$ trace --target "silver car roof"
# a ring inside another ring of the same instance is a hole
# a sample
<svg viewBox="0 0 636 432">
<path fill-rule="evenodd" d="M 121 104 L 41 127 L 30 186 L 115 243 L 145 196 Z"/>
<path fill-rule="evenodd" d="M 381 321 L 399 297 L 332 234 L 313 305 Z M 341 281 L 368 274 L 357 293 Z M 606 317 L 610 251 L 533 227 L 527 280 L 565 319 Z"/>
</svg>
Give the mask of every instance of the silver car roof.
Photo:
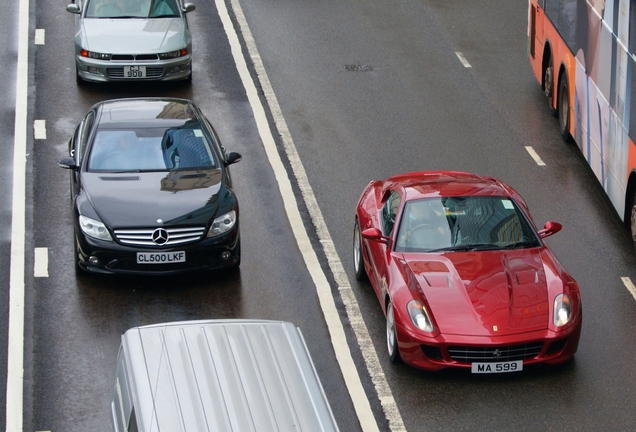
<svg viewBox="0 0 636 432">
<path fill-rule="evenodd" d="M 157 324 L 130 329 L 122 337 L 122 351 L 134 382 L 133 399 L 140 431 L 166 432 L 219 431 L 338 431 L 337 426 L 299 328 L 289 322 L 258 320 L 206 320 Z"/>
</svg>

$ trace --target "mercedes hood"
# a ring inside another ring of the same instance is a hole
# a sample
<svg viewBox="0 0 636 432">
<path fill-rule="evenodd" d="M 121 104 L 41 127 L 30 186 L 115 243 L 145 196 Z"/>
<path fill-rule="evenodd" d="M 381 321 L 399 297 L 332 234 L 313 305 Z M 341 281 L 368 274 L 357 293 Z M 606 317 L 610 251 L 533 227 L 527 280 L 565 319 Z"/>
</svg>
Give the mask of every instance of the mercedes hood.
<svg viewBox="0 0 636 432">
<path fill-rule="evenodd" d="M 140 227 L 151 227 L 164 225 L 206 225 L 213 218 L 220 206 L 226 206 L 224 199 L 233 199 L 222 181 L 223 174 L 221 170 L 210 170 L 175 172 L 171 173 L 159 172 L 123 173 L 119 174 L 107 173 L 86 173 L 82 175 L 83 194 L 101 221 L 111 228 Z M 84 210 L 80 207 L 80 214 Z"/>
</svg>

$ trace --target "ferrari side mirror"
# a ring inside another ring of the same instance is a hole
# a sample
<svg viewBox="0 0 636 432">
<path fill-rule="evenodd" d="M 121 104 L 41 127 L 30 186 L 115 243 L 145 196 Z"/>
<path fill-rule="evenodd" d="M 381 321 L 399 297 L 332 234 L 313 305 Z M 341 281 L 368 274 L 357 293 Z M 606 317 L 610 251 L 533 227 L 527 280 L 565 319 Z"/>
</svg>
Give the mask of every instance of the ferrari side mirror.
<svg viewBox="0 0 636 432">
<path fill-rule="evenodd" d="M 542 239 L 552 235 L 558 232 L 562 229 L 562 224 L 558 223 L 559 222 L 548 221 L 544 226 L 544 228 L 538 232 L 539 235 Z"/>
<path fill-rule="evenodd" d="M 368 240 L 374 241 L 382 243 L 389 244 L 390 240 L 390 238 L 386 236 L 382 235 L 381 231 L 379 229 L 375 228 L 370 228 L 361 232 L 362 237 Z"/>
</svg>

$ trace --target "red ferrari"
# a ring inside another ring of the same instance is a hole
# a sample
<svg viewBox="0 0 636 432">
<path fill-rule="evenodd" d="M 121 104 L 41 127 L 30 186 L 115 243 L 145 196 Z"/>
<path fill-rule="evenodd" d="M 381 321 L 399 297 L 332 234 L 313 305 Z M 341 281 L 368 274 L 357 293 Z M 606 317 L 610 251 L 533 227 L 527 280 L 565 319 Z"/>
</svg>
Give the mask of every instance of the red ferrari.
<svg viewBox="0 0 636 432">
<path fill-rule="evenodd" d="M 369 279 L 385 313 L 388 356 L 391 361 L 403 360 L 406 364 L 429 370 L 438 370 L 450 367 L 471 369 L 473 373 L 519 372 L 527 365 L 538 363 L 554 365 L 563 363 L 573 357 L 578 347 L 582 322 L 582 305 L 578 286 L 542 240 L 563 228 L 558 222 L 547 222 L 542 230 L 537 230 L 525 202 L 515 190 L 497 179 L 462 172 L 440 171 L 404 173 L 384 180 L 372 181 L 364 190 L 357 206 L 353 240 L 355 274 L 357 279 Z"/>
</svg>

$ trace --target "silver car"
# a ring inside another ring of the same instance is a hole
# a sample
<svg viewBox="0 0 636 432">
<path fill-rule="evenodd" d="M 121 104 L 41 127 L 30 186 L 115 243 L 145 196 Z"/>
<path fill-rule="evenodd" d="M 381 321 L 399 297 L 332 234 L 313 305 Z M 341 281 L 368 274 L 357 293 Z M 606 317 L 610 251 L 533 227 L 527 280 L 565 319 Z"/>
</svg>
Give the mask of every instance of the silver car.
<svg viewBox="0 0 636 432">
<path fill-rule="evenodd" d="M 67 6 L 66 11 L 76 14 L 75 52 L 76 66 L 76 77 L 78 84 L 88 81 L 99 82 L 119 81 L 172 80 L 191 80 L 192 75 L 191 56 L 191 35 L 187 24 L 186 13 L 193 11 L 196 5 L 190 3 L 181 3 L 182 0 L 78 0 Z"/>
</svg>

